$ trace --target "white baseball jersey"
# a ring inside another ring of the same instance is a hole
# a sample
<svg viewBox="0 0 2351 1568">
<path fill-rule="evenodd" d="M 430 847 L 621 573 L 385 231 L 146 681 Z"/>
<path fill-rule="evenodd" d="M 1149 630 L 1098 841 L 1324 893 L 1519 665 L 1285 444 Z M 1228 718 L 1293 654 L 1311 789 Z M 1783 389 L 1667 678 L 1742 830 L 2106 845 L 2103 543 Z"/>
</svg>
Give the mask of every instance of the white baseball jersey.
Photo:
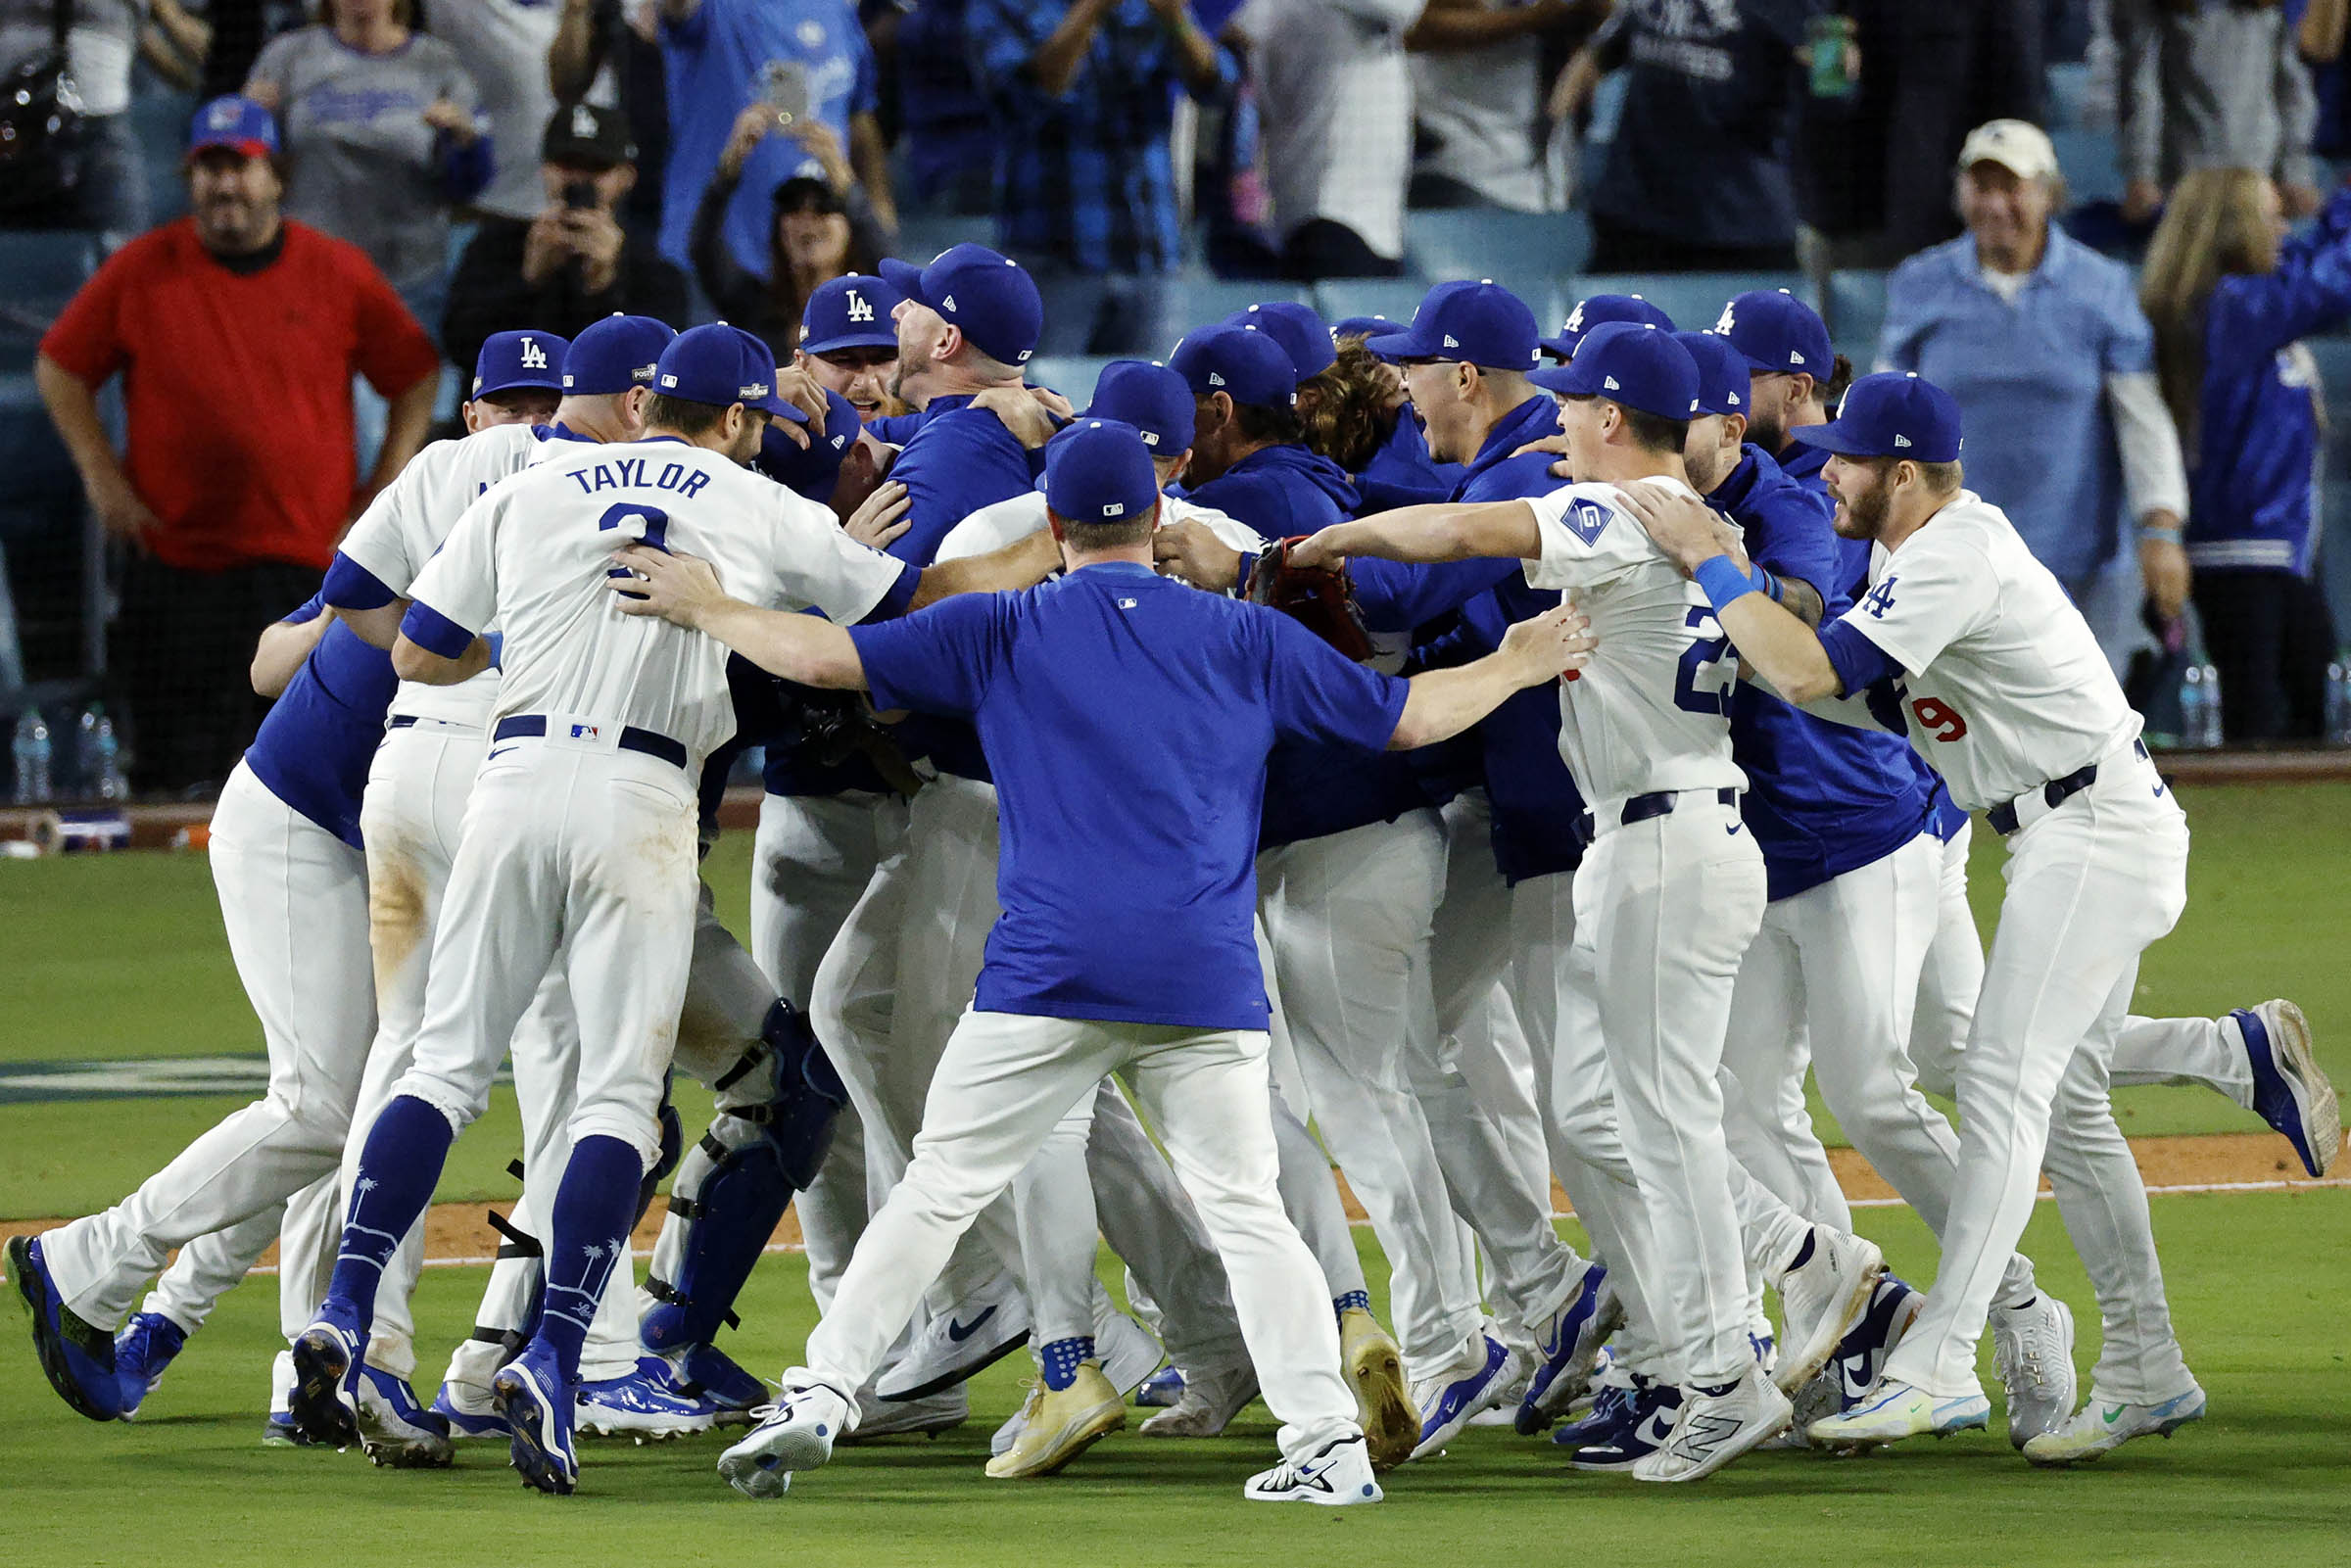
<svg viewBox="0 0 2351 1568">
<path fill-rule="evenodd" d="M 1577 681 L 1561 684 L 1560 754 L 1595 813 L 1604 813 L 1627 797 L 1658 791 L 1746 786 L 1746 775 L 1731 759 L 1728 714 L 1736 662 L 1704 594 L 1656 548 L 1636 518 L 1619 508 L 1621 494 L 1613 484 L 1578 483 L 1528 500 L 1541 532 L 1541 555 L 1522 566 L 1531 588 L 1571 592 L 1600 644 Z M 1648 482 L 1696 494 L 1674 480 L 1656 479 Z"/>
<path fill-rule="evenodd" d="M 373 500 L 340 545 L 340 551 L 403 597 L 465 510 L 488 489 L 524 467 L 552 444 L 542 440 L 533 426 L 501 425 L 458 439 L 439 441 L 426 446 Z M 485 725 L 498 697 L 501 676 L 495 667 L 451 688 L 403 681 L 389 708 L 390 715 Z"/>
<path fill-rule="evenodd" d="M 1047 503 L 1042 492 L 1032 492 L 996 502 L 972 513 L 946 533 L 934 558 L 938 561 L 984 555 L 1047 527 Z M 1247 525 L 1222 511 L 1171 496 L 1162 495 L 1159 527 L 1186 521 L 1202 522 L 1224 546 L 1248 553 L 1265 549 L 1267 542 Z"/>
<path fill-rule="evenodd" d="M 1945 780 L 1954 802 L 1969 810 L 1987 810 L 2096 762 L 2135 739 L 2141 726 L 2082 614 L 1998 508 L 1964 490 L 1895 550 L 1873 549 L 1870 591 L 1841 620 L 1885 652 L 1907 673 L 1896 683 L 1907 732 L 1916 749 Z"/>
<path fill-rule="evenodd" d="M 704 448 L 660 438 L 561 452 L 499 484 L 472 504 L 414 582 L 410 596 L 466 632 L 496 624 L 504 635 L 504 675 L 495 717 L 523 714 L 654 731 L 684 744 L 695 767 L 735 729 L 720 642 L 656 619 L 623 615 L 606 586 L 612 551 L 638 541 L 708 559 L 728 593 L 748 602 L 795 610 L 813 606 L 842 625 L 864 619 L 915 569 L 847 539 L 830 511 Z"/>
</svg>

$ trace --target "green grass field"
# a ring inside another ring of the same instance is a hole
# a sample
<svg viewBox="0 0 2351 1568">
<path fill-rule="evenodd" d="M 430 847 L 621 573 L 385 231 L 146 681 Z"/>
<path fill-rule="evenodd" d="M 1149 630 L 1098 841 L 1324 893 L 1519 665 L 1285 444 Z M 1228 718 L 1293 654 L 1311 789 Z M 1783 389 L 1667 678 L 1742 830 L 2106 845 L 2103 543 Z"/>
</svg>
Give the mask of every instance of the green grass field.
<svg viewBox="0 0 2351 1568">
<path fill-rule="evenodd" d="M 1324 1561 L 1349 1564 L 1628 1560 L 2002 1564 L 2209 1563 L 2247 1549 L 2301 1564 L 2351 1563 L 2351 1350 L 2343 1303 L 2351 1285 L 2351 1191 L 2160 1197 L 2154 1208 L 2180 1334 L 2212 1400 L 2212 1415 L 2171 1443 L 2141 1443 L 2082 1473 L 2032 1473 L 1999 1438 L 1966 1438 L 1848 1462 L 1791 1452 L 1755 1455 L 1699 1488 L 1663 1489 L 1567 1473 L 1550 1446 L 1478 1430 L 1443 1457 L 1392 1477 L 1389 1504 L 1357 1513 L 1247 1508 L 1236 1488 L 1271 1455 L 1271 1419 L 1255 1405 L 1225 1441 L 1167 1445 L 1122 1434 L 1055 1481 L 996 1484 L 980 1474 L 988 1432 L 1019 1401 L 1018 1357 L 976 1383 L 971 1424 L 942 1441 L 898 1440 L 844 1455 L 775 1505 L 738 1499 L 715 1476 L 713 1440 L 647 1449 L 592 1444 L 581 1497 L 561 1501 L 520 1492 L 496 1448 L 466 1449 L 454 1475 L 375 1472 L 356 1456 L 265 1449 L 256 1442 L 277 1322 L 273 1280 L 233 1292 L 134 1425 L 99 1429 L 68 1411 L 43 1383 L 18 1319 L 0 1331 L 0 1484 L 9 1502 L 0 1564 L 423 1561 L 453 1564 L 739 1562 L 785 1554 L 843 1564 Z M 203 857 L 142 854 L 0 865 L 0 1064 L 253 1054 L 261 1041 L 228 961 Z M 2302 1001 L 2337 1078 L 2351 1078 L 2350 786 L 2205 787 L 2185 797 L 2196 836 L 2188 913 L 2141 973 L 2141 1012 L 2207 1013 L 2278 993 Z M 0 1216 L 74 1214 L 113 1202 L 240 1099 L 196 1096 L 0 1104 Z M 811 1324 L 803 1263 L 779 1257 L 753 1278 L 731 1349 L 772 1375 Z M 511 1197 L 504 1165 L 519 1143 L 510 1092 L 501 1091 L 490 1117 L 457 1145 L 442 1197 Z M 2117 1099 L 2128 1131 L 2251 1131 L 2258 1123 L 2201 1090 L 2137 1089 Z M 419 1297 L 425 1387 L 471 1319 L 479 1270 L 432 1268 Z M 2095 1354 L 2095 1307 L 2053 1211 L 2043 1204 L 2027 1239 L 2045 1282 L 2075 1305 L 2085 1372 Z M 1871 1210 L 1858 1221 L 1905 1274 L 1931 1276 L 1933 1248 L 1906 1211 Z M 747 835 L 736 834 L 711 858 L 710 879 L 739 929 L 747 897 Z M 1988 928 L 1999 895 L 1996 846 L 1980 834 L 1976 902 Z M 680 1107 L 691 1126 L 706 1114 L 706 1098 L 687 1088 Z"/>
</svg>

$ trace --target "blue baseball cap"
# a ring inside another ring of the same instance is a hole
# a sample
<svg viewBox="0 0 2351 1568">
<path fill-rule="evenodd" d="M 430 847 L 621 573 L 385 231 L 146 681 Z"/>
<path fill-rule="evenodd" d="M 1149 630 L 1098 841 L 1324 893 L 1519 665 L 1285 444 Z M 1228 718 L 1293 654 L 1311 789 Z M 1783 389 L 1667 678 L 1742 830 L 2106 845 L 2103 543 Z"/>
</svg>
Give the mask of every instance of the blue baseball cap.
<svg viewBox="0 0 2351 1568">
<path fill-rule="evenodd" d="M 1825 322 L 1810 307 L 1785 289 L 1742 292 L 1727 303 L 1712 330 L 1728 339 L 1744 356 L 1751 369 L 1760 372 L 1806 373 L 1825 383 L 1830 377 L 1835 356 Z"/>
<path fill-rule="evenodd" d="M 1600 294 L 1579 300 L 1568 315 L 1559 334 L 1542 341 L 1541 348 L 1564 359 L 1572 358 L 1585 333 L 1600 324 L 1622 321 L 1643 323 L 1670 333 L 1677 326 L 1665 311 L 1635 294 Z"/>
<path fill-rule="evenodd" d="M 561 389 L 566 395 L 589 396 L 621 394 L 636 386 L 652 387 L 658 359 L 679 334 L 665 323 L 648 316 L 614 313 L 588 325 L 572 340 L 562 364 Z"/>
<path fill-rule="evenodd" d="M 1176 346 L 1169 362 L 1196 399 L 1223 392 L 1237 404 L 1283 408 L 1295 406 L 1298 376 L 1291 356 L 1273 336 L 1258 329 L 1221 324 L 1190 333 Z"/>
<path fill-rule="evenodd" d="M 1400 331 L 1405 325 L 1384 315 L 1376 314 L 1347 316 L 1332 324 L 1331 333 L 1334 341 L 1352 336 L 1368 339 Z"/>
<path fill-rule="evenodd" d="M 803 309 L 801 350 L 813 356 L 857 348 L 896 349 L 896 334 L 891 315 L 901 299 L 899 291 L 878 275 L 851 274 L 821 283 L 811 294 Z"/>
<path fill-rule="evenodd" d="M 211 148 L 231 148 L 249 158 L 274 156 L 281 149 L 276 119 L 268 109 L 249 98 L 234 94 L 217 97 L 199 107 L 190 124 L 189 156 Z"/>
<path fill-rule="evenodd" d="M 1567 365 L 1531 371 L 1529 380 L 1562 395 L 1602 397 L 1635 410 L 1669 419 L 1687 420 L 1700 413 L 1700 369 L 1673 333 L 1643 322 L 1615 321 L 1593 326 L 1585 332 L 1574 358 Z"/>
<path fill-rule="evenodd" d="M 1133 426 L 1154 457 L 1173 455 L 1190 448 L 1195 429 L 1195 404 L 1184 377 L 1164 363 L 1124 358 L 1107 363 L 1099 374 L 1090 403 L 1080 418 L 1112 421 Z"/>
<path fill-rule="evenodd" d="M 1846 393 L 1836 419 L 1823 424 L 1796 428 L 1790 434 L 1800 442 L 1846 456 L 1905 458 L 1923 462 L 1946 462 L 1958 459 L 1963 445 L 1960 406 L 1948 393 L 1913 372 L 1881 372 L 1856 379 Z"/>
<path fill-rule="evenodd" d="M 880 262 L 881 275 L 907 300 L 926 306 L 962 331 L 967 340 L 988 356 L 1010 366 L 1025 363 L 1032 355 L 1044 321 L 1041 300 L 1035 284 L 1025 269 L 998 252 L 967 241 L 951 247 L 923 267 L 892 259 Z"/>
<path fill-rule="evenodd" d="M 1084 524 L 1106 524 L 1131 520 L 1149 511 L 1159 499 L 1159 487 L 1150 452 L 1136 427 L 1118 421 L 1087 418 L 1072 424 L 1045 445 L 1045 492 L 1049 511 L 1067 521 Z"/>
<path fill-rule="evenodd" d="M 560 336 L 532 329 L 519 329 L 494 333 L 484 341 L 477 357 L 467 398 L 477 399 L 511 390 L 535 389 L 562 392 L 562 372 L 569 351 L 569 341 Z"/>
<path fill-rule="evenodd" d="M 806 424 L 809 418 L 805 411 L 781 397 L 777 384 L 779 365 L 772 348 L 762 339 L 744 329 L 735 328 L 744 356 L 744 403 L 747 406 L 795 423 Z"/>
<path fill-rule="evenodd" d="M 1291 357 L 1297 382 L 1303 383 L 1335 363 L 1336 350 L 1332 331 L 1314 309 L 1290 300 L 1256 304 L 1225 318 L 1225 325 L 1257 328 L 1276 340 Z"/>
<path fill-rule="evenodd" d="M 1711 332 L 1676 331 L 1672 337 L 1689 352 L 1699 371 L 1699 412 L 1711 415 L 1748 415 L 1751 383 L 1747 360 L 1727 339 Z"/>
<path fill-rule="evenodd" d="M 811 431 L 805 448 L 772 423 L 750 467 L 807 499 L 821 502 L 829 500 L 847 450 L 858 438 L 862 425 L 854 406 L 840 394 L 826 390 L 825 435 L 818 437 Z"/>
<path fill-rule="evenodd" d="M 692 328 L 676 337 L 662 353 L 655 368 L 654 389 L 659 395 L 722 407 L 736 404 L 773 413 L 775 368 L 772 354 L 751 335 L 721 321 Z"/>
<path fill-rule="evenodd" d="M 1423 300 L 1409 330 L 1370 340 L 1366 347 L 1387 359 L 1431 359 L 1471 363 L 1488 368 L 1521 370 L 1539 364 L 1538 330 L 1532 310 L 1512 292 L 1488 280 L 1436 285 Z"/>
</svg>

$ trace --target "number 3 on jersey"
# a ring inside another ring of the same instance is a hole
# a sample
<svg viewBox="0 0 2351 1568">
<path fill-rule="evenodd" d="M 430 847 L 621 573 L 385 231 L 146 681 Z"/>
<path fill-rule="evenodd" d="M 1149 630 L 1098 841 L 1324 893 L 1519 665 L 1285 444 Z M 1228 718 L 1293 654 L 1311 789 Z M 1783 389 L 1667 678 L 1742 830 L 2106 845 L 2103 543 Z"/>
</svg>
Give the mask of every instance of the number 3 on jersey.
<svg viewBox="0 0 2351 1568">
<path fill-rule="evenodd" d="M 1693 641 L 1679 660 L 1675 696 L 1676 706 L 1686 711 L 1729 716 L 1732 689 L 1737 674 L 1737 656 L 1729 650 L 1729 638 L 1721 634 L 1710 608 L 1695 607 L 1688 609 L 1685 625 L 1693 634 Z"/>
<path fill-rule="evenodd" d="M 667 553 L 666 535 L 669 517 L 663 509 L 639 504 L 621 503 L 608 508 L 599 519 L 599 531 L 620 531 L 631 541 Z M 632 575 L 626 567 L 614 566 L 607 569 L 607 578 L 627 578 Z M 628 597 L 644 599 L 642 594 L 623 594 Z"/>
</svg>

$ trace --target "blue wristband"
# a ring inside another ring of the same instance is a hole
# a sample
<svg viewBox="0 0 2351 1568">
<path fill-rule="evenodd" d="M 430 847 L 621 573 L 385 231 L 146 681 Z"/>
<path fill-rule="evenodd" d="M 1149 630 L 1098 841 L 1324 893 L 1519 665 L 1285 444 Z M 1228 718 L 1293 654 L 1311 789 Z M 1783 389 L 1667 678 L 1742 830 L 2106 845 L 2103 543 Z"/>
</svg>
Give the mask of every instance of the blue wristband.
<svg viewBox="0 0 2351 1568">
<path fill-rule="evenodd" d="M 1752 564 L 1749 576 L 1749 582 L 1755 591 L 1764 594 L 1775 602 L 1782 602 L 1784 590 L 1781 581 L 1767 569 L 1757 564 Z"/>
<path fill-rule="evenodd" d="M 1728 555 L 1717 555 L 1701 563 L 1692 574 L 1694 580 L 1706 594 L 1710 603 L 1718 613 L 1736 600 L 1759 589 L 1747 573 L 1742 571 Z"/>
</svg>

